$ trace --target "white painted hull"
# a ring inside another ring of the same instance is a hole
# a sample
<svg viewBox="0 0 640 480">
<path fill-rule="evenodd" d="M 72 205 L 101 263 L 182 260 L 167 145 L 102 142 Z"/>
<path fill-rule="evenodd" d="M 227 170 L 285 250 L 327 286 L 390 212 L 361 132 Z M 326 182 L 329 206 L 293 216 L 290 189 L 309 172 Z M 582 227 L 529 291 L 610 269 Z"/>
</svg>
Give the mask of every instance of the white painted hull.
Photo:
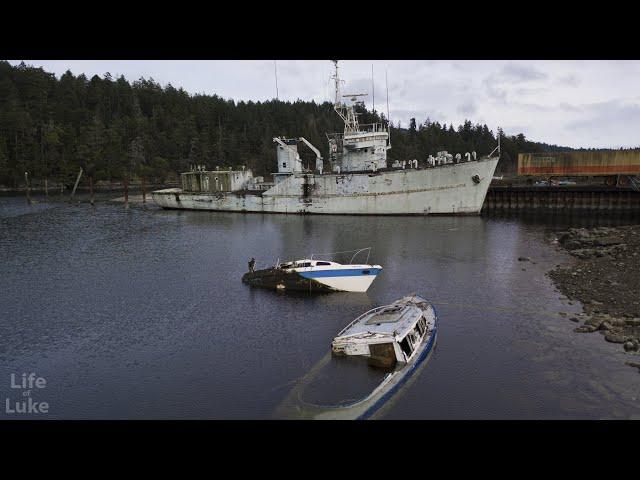
<svg viewBox="0 0 640 480">
<path fill-rule="evenodd" d="M 162 208 L 243 212 L 321 214 L 400 215 L 459 214 L 479 214 L 498 162 L 497 158 L 483 160 L 423 169 L 411 169 L 372 173 L 358 173 L 315 175 L 311 174 L 291 176 L 262 194 L 220 193 L 191 193 L 176 189 L 153 191 L 154 202 Z M 477 184 L 472 179 L 476 174 L 479 179 Z"/>
<path fill-rule="evenodd" d="M 348 276 L 315 278 L 315 280 L 336 290 L 348 292 L 359 292 L 361 293 L 366 292 L 376 277 L 375 275 L 367 275 L 365 276 Z"/>
</svg>

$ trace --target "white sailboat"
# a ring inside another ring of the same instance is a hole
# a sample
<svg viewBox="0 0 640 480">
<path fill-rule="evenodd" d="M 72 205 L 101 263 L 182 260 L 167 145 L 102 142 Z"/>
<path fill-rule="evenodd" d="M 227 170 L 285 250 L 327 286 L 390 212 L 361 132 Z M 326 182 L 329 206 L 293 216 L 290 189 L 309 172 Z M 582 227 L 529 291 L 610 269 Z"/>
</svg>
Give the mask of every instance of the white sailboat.
<svg viewBox="0 0 640 480">
<path fill-rule="evenodd" d="M 312 254 L 309 258 L 292 261 L 278 261 L 274 267 L 247 273 L 243 276 L 242 281 L 247 284 L 258 287 L 307 291 L 321 291 L 366 292 L 382 269 L 381 265 L 367 264 L 371 247 L 356 250 L 349 263 L 342 264 L 334 261 L 318 259 Z M 358 254 L 367 251 L 367 259 L 364 264 L 354 264 L 353 261 Z"/>
</svg>

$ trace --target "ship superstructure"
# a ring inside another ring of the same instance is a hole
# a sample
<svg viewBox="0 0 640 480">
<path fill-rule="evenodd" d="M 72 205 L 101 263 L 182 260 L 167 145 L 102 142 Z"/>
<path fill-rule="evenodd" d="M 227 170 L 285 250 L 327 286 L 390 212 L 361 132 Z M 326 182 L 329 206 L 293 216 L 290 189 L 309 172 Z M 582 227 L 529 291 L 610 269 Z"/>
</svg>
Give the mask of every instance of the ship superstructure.
<svg viewBox="0 0 640 480">
<path fill-rule="evenodd" d="M 421 161 L 414 159 L 399 160 L 389 167 L 386 154 L 391 147 L 388 123 L 363 124 L 359 123 L 357 108 L 362 94 L 341 95 L 338 62 L 334 61 L 335 100 L 334 109 L 344 123 L 344 132 L 327 134 L 328 146 L 328 166 L 317 148 L 304 138 L 275 138 L 278 171 L 272 174 L 273 182 L 265 182 L 264 177 L 254 177 L 250 169 L 206 171 L 201 165 L 181 174 L 182 188 L 160 190 L 153 192 L 154 201 L 163 208 L 192 209 L 246 212 L 329 214 L 411 214 L 415 215 L 438 214 L 479 214 L 499 158 L 499 146 L 486 157 L 477 158 L 476 151 L 453 155 L 444 151 Z M 316 156 L 314 168 L 305 169 L 298 151 L 299 144 L 310 148 Z"/>
<path fill-rule="evenodd" d="M 341 97 L 340 90 L 341 81 L 339 77 L 338 62 L 334 60 L 335 72 L 332 78 L 335 82 L 335 90 L 334 109 L 344 122 L 344 133 L 327 134 L 329 145 L 329 159 L 334 173 L 349 172 L 375 171 L 387 168 L 387 152 L 390 148 L 388 127 L 383 123 L 359 124 L 356 106 L 363 104 L 358 98 L 367 94 L 348 94 Z M 351 104 L 346 103 L 342 98 L 350 98 Z"/>
</svg>

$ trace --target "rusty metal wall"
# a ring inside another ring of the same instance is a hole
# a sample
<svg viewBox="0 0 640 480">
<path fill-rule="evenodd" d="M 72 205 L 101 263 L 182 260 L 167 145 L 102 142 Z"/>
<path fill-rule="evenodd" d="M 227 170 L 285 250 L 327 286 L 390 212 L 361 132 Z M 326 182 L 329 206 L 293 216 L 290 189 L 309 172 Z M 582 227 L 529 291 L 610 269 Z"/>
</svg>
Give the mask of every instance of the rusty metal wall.
<svg viewBox="0 0 640 480">
<path fill-rule="evenodd" d="M 640 211 L 640 192 L 632 190 L 611 189 L 582 187 L 570 188 L 544 187 L 498 187 L 492 186 L 488 192 L 482 210 L 488 212 L 513 211 L 524 211 L 549 210 L 559 212 L 579 210 L 589 211 L 594 210 L 628 211 L 634 213 L 635 219 Z"/>
<path fill-rule="evenodd" d="M 583 151 L 548 153 L 522 153 L 518 155 L 518 175 L 568 176 L 626 175 L 635 175 L 640 174 L 640 150 L 611 150 L 609 151 Z"/>
</svg>

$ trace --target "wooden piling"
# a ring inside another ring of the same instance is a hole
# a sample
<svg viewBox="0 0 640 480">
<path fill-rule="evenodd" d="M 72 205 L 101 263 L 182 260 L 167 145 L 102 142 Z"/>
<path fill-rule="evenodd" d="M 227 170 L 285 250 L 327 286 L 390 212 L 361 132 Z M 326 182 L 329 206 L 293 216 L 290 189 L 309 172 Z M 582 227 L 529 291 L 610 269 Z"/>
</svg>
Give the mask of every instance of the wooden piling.
<svg viewBox="0 0 640 480">
<path fill-rule="evenodd" d="M 126 176 L 123 183 L 124 185 L 124 197 L 125 209 L 129 209 L 128 196 L 129 178 L 127 177 Z"/>
<path fill-rule="evenodd" d="M 89 175 L 89 180 L 90 198 L 90 203 L 93 207 L 94 205 L 94 197 L 93 180 L 93 176 L 91 175 Z"/>
<path fill-rule="evenodd" d="M 33 204 L 30 194 L 30 186 L 28 176 L 28 172 L 25 172 L 25 178 L 26 192 L 26 196 L 27 202 L 29 205 Z"/>
<path fill-rule="evenodd" d="M 73 201 L 77 187 L 78 185 L 83 172 L 83 170 L 81 166 L 74 186 L 70 197 L 70 201 Z"/>
</svg>

